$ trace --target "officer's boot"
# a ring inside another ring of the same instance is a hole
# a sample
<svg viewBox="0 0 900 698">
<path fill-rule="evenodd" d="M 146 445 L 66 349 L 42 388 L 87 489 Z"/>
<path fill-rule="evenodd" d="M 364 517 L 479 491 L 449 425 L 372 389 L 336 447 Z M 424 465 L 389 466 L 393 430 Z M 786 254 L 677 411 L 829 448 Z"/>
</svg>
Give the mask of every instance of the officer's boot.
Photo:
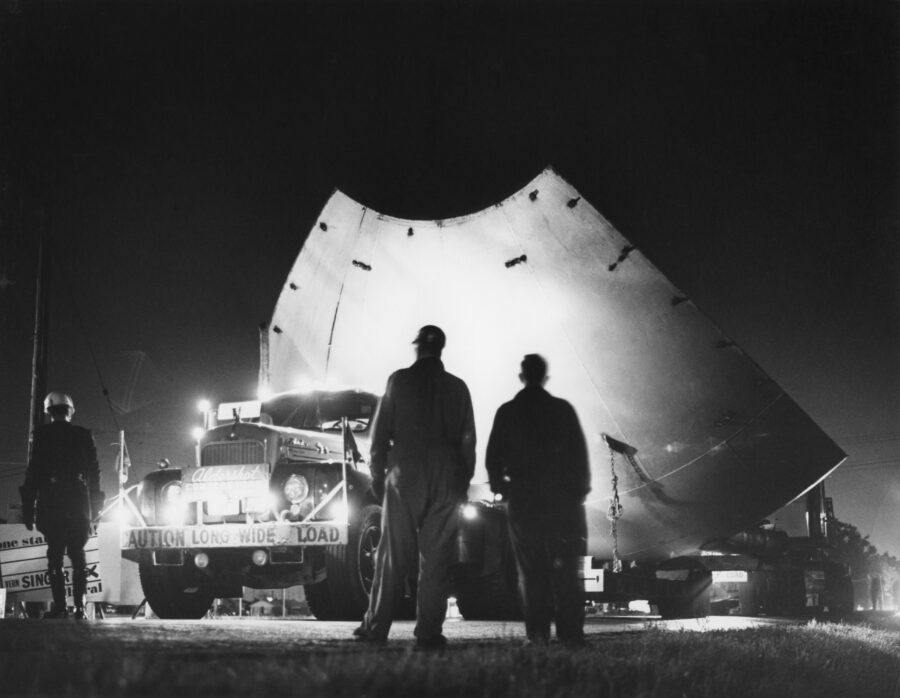
<svg viewBox="0 0 900 698">
<path fill-rule="evenodd" d="M 77 621 L 86 619 L 85 607 L 86 599 L 86 590 L 87 572 L 85 568 L 73 569 L 73 583 L 74 609 L 74 617 Z"/>
<path fill-rule="evenodd" d="M 66 602 L 65 578 L 61 569 L 56 569 L 52 568 L 48 570 L 48 574 L 53 600 L 53 607 L 51 611 L 44 614 L 42 618 L 49 619 L 64 619 L 68 617 Z"/>
</svg>

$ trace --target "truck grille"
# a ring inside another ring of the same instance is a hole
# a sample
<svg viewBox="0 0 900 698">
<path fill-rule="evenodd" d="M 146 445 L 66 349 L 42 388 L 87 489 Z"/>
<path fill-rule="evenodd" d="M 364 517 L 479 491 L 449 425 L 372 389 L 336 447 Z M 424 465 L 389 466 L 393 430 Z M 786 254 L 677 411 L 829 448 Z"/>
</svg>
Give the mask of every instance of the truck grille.
<svg viewBox="0 0 900 698">
<path fill-rule="evenodd" d="M 201 461 L 203 466 L 222 465 L 233 465 L 266 463 L 264 443 L 257 441 L 229 441 L 225 442 L 216 442 L 208 444 L 203 447 Z"/>
</svg>

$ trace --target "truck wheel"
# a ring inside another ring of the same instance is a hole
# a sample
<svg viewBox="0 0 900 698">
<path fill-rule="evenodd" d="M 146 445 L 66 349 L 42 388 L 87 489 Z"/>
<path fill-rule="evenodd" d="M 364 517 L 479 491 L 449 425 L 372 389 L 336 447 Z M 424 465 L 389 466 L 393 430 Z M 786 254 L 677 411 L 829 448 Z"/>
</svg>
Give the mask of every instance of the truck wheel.
<svg viewBox="0 0 900 698">
<path fill-rule="evenodd" d="M 347 546 L 328 546 L 325 551 L 326 567 L 326 578 L 320 583 L 303 586 L 311 612 L 319 620 L 360 620 L 368 607 L 368 596 L 374 576 L 375 554 L 381 535 L 381 506 L 369 505 L 364 507 L 350 527 Z"/>
<path fill-rule="evenodd" d="M 139 576 L 146 601 L 157 616 L 162 619 L 200 619 L 208 612 L 215 597 L 211 585 L 196 572 L 188 568 L 182 567 L 156 566 L 149 563 L 139 563 Z"/>
</svg>

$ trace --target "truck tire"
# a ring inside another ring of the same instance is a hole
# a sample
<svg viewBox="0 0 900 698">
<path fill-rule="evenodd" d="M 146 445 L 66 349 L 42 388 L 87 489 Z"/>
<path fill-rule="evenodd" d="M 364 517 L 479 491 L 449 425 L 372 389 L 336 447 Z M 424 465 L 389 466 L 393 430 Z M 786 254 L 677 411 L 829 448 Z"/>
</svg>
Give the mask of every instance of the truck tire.
<svg viewBox="0 0 900 698">
<path fill-rule="evenodd" d="M 196 571 L 185 567 L 155 566 L 151 563 L 141 562 L 139 566 L 139 576 L 146 601 L 156 615 L 162 619 L 198 619 L 203 617 L 209 610 L 215 597 L 211 585 Z"/>
<path fill-rule="evenodd" d="M 360 620 L 368 607 L 368 597 L 374 576 L 375 554 L 381 535 L 381 507 L 377 505 L 366 505 L 350 527 L 347 546 L 328 546 L 325 551 L 326 577 L 321 583 L 303 586 L 310 610 L 318 620 Z"/>
</svg>

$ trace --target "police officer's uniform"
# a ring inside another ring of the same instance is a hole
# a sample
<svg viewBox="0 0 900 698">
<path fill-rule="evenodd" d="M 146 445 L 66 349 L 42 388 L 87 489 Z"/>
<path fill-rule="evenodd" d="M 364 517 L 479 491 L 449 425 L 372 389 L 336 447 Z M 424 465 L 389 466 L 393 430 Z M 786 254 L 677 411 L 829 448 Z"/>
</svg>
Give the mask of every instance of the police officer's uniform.
<svg viewBox="0 0 900 698">
<path fill-rule="evenodd" d="M 583 501 L 591 487 L 586 445 L 575 411 L 567 401 L 554 397 L 540 385 L 527 385 L 511 400 L 497 410 L 486 453 L 486 465 L 492 490 L 507 497 L 509 530 L 518 568 L 520 592 L 524 603 L 526 632 L 530 641 L 543 644 L 549 640 L 551 621 L 555 615 L 557 636 L 561 641 L 575 643 L 583 641 L 584 609 L 583 594 L 578 575 L 578 562 L 586 546 L 586 522 Z"/>
<path fill-rule="evenodd" d="M 422 356 L 421 349 L 430 345 L 439 354 L 444 345 L 444 332 L 433 326 L 425 326 L 418 335 L 420 357 L 411 367 L 394 372 L 389 379 L 373 423 L 370 466 L 376 495 L 383 489 L 382 535 L 376 555 L 375 575 L 368 609 L 362 625 L 355 634 L 363 640 L 385 640 L 393 619 L 394 603 L 405 580 L 418 567 L 416 639 L 420 647 L 439 646 L 446 642 L 441 633 L 450 588 L 450 572 L 457 526 L 458 506 L 465 496 L 475 465 L 475 429 L 472 403 L 468 388 L 462 380 L 446 372 L 438 356 Z"/>
<path fill-rule="evenodd" d="M 103 494 L 99 488 L 99 464 L 91 431 L 70 423 L 67 418 L 54 417 L 52 422 L 35 429 L 32 454 L 20 492 L 22 496 L 24 522 L 30 530 L 34 524 L 47 541 L 48 574 L 55 608 L 49 617 L 66 617 L 66 581 L 63 570 L 63 555 L 67 552 L 72 564 L 73 575 L 72 584 L 76 617 L 84 618 L 87 574 L 84 547 L 90 534 L 92 519 L 103 504 Z M 68 396 L 51 393 L 45 402 L 48 412 L 65 404 L 74 412 L 74 405 Z"/>
</svg>

